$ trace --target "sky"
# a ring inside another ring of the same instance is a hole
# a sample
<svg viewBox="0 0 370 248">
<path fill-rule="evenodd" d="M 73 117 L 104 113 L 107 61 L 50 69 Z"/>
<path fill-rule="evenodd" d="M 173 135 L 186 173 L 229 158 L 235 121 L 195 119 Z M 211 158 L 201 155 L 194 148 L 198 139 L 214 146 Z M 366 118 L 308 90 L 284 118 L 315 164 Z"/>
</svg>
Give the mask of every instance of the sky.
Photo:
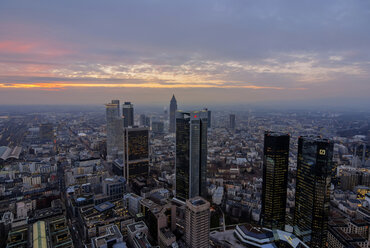
<svg viewBox="0 0 370 248">
<path fill-rule="evenodd" d="M 166 105 L 174 93 L 180 104 L 237 104 L 286 102 L 290 104 L 310 103 L 340 105 L 355 105 L 370 106 L 370 1 L 352 0 L 303 1 L 194 0 L 103 0 L 44 0 L 0 0 L 0 104 L 103 104 L 115 98 L 143 105 Z"/>
</svg>

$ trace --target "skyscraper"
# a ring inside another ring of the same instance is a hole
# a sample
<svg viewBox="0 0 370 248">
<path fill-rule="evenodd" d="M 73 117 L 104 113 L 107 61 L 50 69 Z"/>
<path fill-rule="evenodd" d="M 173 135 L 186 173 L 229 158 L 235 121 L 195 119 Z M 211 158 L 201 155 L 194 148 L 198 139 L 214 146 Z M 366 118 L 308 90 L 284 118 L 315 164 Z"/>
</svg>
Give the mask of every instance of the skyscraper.
<svg viewBox="0 0 370 248">
<path fill-rule="evenodd" d="M 229 117 L 229 126 L 231 130 L 235 130 L 235 114 L 230 114 Z"/>
<path fill-rule="evenodd" d="M 300 137 L 298 141 L 297 176 L 295 204 L 294 227 L 294 234 L 299 237 L 311 247 L 317 248 L 326 247 L 328 227 L 328 220 L 330 197 L 331 172 L 333 152 L 333 143 L 326 139 L 311 137 Z"/>
<path fill-rule="evenodd" d="M 282 134 L 271 132 L 265 132 L 264 141 L 263 173 L 262 202 L 262 210 L 261 215 L 262 225 L 271 229 L 279 229 L 284 230 L 286 209 L 287 193 L 288 170 L 289 154 L 289 144 L 290 136 L 287 134 Z"/>
<path fill-rule="evenodd" d="M 201 197 L 197 197 L 186 200 L 185 230 L 185 240 L 188 247 L 197 248 L 205 248 L 209 247 L 210 220 L 210 203 Z"/>
<path fill-rule="evenodd" d="M 118 100 L 112 100 L 111 102 L 112 104 L 116 104 L 117 106 L 117 112 L 118 116 L 122 116 L 120 114 L 120 101 Z"/>
<path fill-rule="evenodd" d="M 178 111 L 176 113 L 176 158 L 175 162 L 176 176 L 176 198 L 185 202 L 185 200 L 196 196 L 206 196 L 206 177 L 207 155 L 207 111 L 203 110 L 201 111 L 186 112 Z"/>
<path fill-rule="evenodd" d="M 122 110 L 122 114 L 124 119 L 124 127 L 134 126 L 134 109 L 133 104 L 130 103 L 132 102 L 124 102 Z"/>
<path fill-rule="evenodd" d="M 125 128 L 124 141 L 124 175 L 127 181 L 128 182 L 134 178 L 140 176 L 147 177 L 149 168 L 149 129 L 146 127 L 136 127 L 132 128 Z"/>
<path fill-rule="evenodd" d="M 208 110 L 207 108 L 208 114 L 208 128 L 211 128 L 211 122 L 212 124 L 211 120 L 212 120 L 211 114 L 211 110 Z"/>
<path fill-rule="evenodd" d="M 118 158 L 123 159 L 123 124 L 122 119 L 119 114 L 119 100 L 112 100 L 112 103 L 106 104 L 106 113 L 107 129 L 106 127 L 107 135 L 107 160 L 110 162 Z"/>
<path fill-rule="evenodd" d="M 170 102 L 170 119 L 169 132 L 175 132 L 176 130 L 176 116 L 177 106 L 177 102 L 175 97 L 174 94 Z"/>
</svg>

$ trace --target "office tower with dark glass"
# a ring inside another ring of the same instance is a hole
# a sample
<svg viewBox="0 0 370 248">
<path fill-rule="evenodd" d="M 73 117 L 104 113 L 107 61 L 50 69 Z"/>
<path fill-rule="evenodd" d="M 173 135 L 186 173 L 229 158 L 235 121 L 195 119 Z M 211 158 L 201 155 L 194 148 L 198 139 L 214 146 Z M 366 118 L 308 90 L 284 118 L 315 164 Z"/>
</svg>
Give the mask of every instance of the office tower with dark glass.
<svg viewBox="0 0 370 248">
<path fill-rule="evenodd" d="M 124 119 L 123 118 L 124 123 L 123 123 L 125 128 L 126 127 L 133 126 L 134 124 L 134 109 L 133 104 L 130 103 L 132 102 L 124 102 L 122 110 L 122 114 Z"/>
<path fill-rule="evenodd" d="M 328 227 L 328 219 L 330 199 L 331 174 L 333 151 L 333 143 L 329 140 L 313 137 L 300 137 L 298 141 L 297 174 L 294 222 L 294 234 L 302 239 L 306 243 L 315 248 L 322 247 L 326 247 Z"/>
<path fill-rule="evenodd" d="M 119 109 L 119 100 L 112 100 L 112 103 L 106 105 L 106 117 L 107 125 L 106 129 L 107 135 L 107 162 L 111 162 L 116 159 L 123 159 L 123 124 Z"/>
<path fill-rule="evenodd" d="M 235 114 L 230 114 L 229 117 L 229 127 L 231 130 L 235 130 L 235 124 L 236 126 L 235 121 Z"/>
<path fill-rule="evenodd" d="M 170 102 L 170 111 L 169 128 L 169 132 L 173 133 L 174 132 L 176 131 L 176 120 L 177 102 L 175 97 L 174 94 Z"/>
<path fill-rule="evenodd" d="M 262 206 L 261 217 L 262 225 L 270 229 L 279 229 L 284 230 L 285 224 L 287 193 L 288 170 L 289 158 L 289 144 L 290 136 L 287 134 L 283 134 L 271 132 L 265 132 L 264 139 L 263 173 L 262 200 Z"/>
<path fill-rule="evenodd" d="M 206 177 L 207 155 L 207 111 L 203 110 L 201 111 L 186 112 L 178 111 L 176 113 L 176 157 L 175 161 L 176 185 L 176 198 L 184 202 L 187 199 L 197 196 L 206 196 Z"/>
<path fill-rule="evenodd" d="M 211 125 L 212 123 L 211 110 L 208 110 L 208 128 L 209 128 L 213 127 Z"/>
<path fill-rule="evenodd" d="M 124 176 L 128 183 L 134 178 L 140 176 L 147 177 L 149 169 L 149 129 L 146 127 L 134 127 L 132 128 L 125 128 L 124 135 Z"/>
</svg>

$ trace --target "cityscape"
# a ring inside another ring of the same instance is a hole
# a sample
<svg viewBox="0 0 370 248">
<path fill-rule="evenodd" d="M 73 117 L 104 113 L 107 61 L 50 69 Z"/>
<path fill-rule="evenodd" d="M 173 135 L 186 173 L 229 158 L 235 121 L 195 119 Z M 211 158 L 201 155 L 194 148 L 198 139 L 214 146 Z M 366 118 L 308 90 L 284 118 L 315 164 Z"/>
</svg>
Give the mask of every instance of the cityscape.
<svg viewBox="0 0 370 248">
<path fill-rule="evenodd" d="M 358 1 L 286 1 L 169 1 L 97 1 L 0 1 L 0 248 L 323 248 L 370 248 L 370 32 L 365 31 L 370 23 L 370 3 Z"/>
</svg>

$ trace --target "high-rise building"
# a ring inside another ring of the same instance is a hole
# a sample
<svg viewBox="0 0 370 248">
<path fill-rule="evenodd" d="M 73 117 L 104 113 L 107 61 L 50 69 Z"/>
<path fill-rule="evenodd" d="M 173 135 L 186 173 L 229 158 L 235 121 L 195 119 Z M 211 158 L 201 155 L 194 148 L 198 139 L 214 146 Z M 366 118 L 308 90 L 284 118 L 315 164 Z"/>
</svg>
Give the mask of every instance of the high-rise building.
<svg viewBox="0 0 370 248">
<path fill-rule="evenodd" d="M 111 162 L 116 159 L 123 159 L 123 123 L 119 113 L 119 100 L 112 100 L 112 102 L 117 102 L 115 103 L 106 104 L 106 116 L 107 126 L 106 130 L 107 134 L 107 161 Z"/>
<path fill-rule="evenodd" d="M 229 127 L 231 130 L 235 130 L 235 114 L 230 114 L 229 117 Z"/>
<path fill-rule="evenodd" d="M 294 222 L 294 234 L 299 237 L 311 247 L 317 248 L 326 247 L 328 231 L 328 219 L 330 199 L 331 172 L 333 152 L 333 144 L 330 140 L 312 137 L 300 137 L 298 141 L 297 174 Z"/>
<path fill-rule="evenodd" d="M 120 101 L 118 100 L 112 100 L 111 102 L 112 104 L 116 104 L 117 106 L 117 112 L 118 116 L 121 116 L 120 111 Z"/>
<path fill-rule="evenodd" d="M 287 134 L 282 134 L 271 132 L 265 132 L 264 139 L 263 175 L 262 200 L 262 208 L 261 215 L 262 225 L 270 229 L 279 229 L 284 230 L 285 224 L 287 193 L 288 170 L 289 156 L 289 144 L 290 136 Z"/>
<path fill-rule="evenodd" d="M 201 111 L 186 112 L 178 111 L 176 113 L 176 151 L 175 170 L 176 176 L 176 198 L 185 202 L 185 200 L 197 196 L 206 196 L 206 177 L 207 155 L 207 111 L 203 110 Z"/>
<path fill-rule="evenodd" d="M 169 132 L 175 132 L 176 130 L 176 116 L 177 106 L 177 102 L 175 97 L 174 94 L 170 102 L 170 119 Z"/>
<path fill-rule="evenodd" d="M 131 128 L 125 128 L 124 135 L 124 175 L 127 181 L 128 182 L 134 178 L 140 176 L 147 177 L 149 168 L 149 129 L 146 127 L 135 127 Z"/>
<path fill-rule="evenodd" d="M 207 110 L 208 112 L 208 128 L 209 128 L 213 127 L 211 125 L 212 122 L 210 121 L 212 121 L 211 110 Z"/>
<path fill-rule="evenodd" d="M 186 200 L 186 205 L 185 228 L 185 240 L 188 247 L 195 248 L 204 248 L 209 247 L 210 220 L 210 203 L 201 197 L 198 196 L 190 199 Z"/>
<path fill-rule="evenodd" d="M 130 102 L 124 102 L 122 110 L 122 114 L 124 119 L 124 127 L 134 126 L 134 108 L 132 103 Z"/>
</svg>

